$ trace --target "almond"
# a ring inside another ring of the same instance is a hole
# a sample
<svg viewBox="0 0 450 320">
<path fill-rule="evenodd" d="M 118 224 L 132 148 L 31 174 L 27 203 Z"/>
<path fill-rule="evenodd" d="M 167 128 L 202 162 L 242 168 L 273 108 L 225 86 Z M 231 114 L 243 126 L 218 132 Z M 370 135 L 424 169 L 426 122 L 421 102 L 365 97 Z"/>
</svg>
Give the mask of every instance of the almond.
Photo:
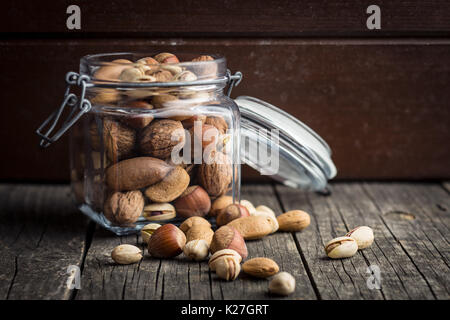
<svg viewBox="0 0 450 320">
<path fill-rule="evenodd" d="M 240 234 L 244 237 L 245 240 L 249 240 L 260 239 L 272 232 L 272 228 L 271 224 L 267 221 L 266 217 L 260 216 L 246 216 L 248 217 L 243 217 L 233 220 L 226 226 L 230 226 L 236 228 Z"/>
<path fill-rule="evenodd" d="M 248 260 L 244 263 L 242 267 L 244 272 L 252 276 L 260 278 L 266 278 L 278 273 L 279 267 L 276 262 L 271 259 L 263 257 L 259 257 Z"/>
<path fill-rule="evenodd" d="M 285 213 L 277 217 L 278 222 L 280 231 L 284 231 L 293 232 L 300 231 L 309 226 L 310 222 L 310 218 L 309 214 L 303 211 L 299 210 L 293 210 Z"/>
</svg>

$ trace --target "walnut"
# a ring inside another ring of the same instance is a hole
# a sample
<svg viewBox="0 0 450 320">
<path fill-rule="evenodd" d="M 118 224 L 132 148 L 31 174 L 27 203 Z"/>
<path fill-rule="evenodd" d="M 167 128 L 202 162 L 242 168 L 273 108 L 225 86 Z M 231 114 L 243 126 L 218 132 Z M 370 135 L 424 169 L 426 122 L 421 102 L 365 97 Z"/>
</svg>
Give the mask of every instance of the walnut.
<svg viewBox="0 0 450 320">
<path fill-rule="evenodd" d="M 119 123 L 108 119 L 104 120 L 103 132 L 105 151 L 108 158 L 111 162 L 116 162 L 120 160 L 131 156 L 133 153 L 135 145 L 136 135 L 135 131 Z"/>
<path fill-rule="evenodd" d="M 210 164 L 204 163 L 201 164 L 198 170 L 198 177 L 200 185 L 203 186 L 210 196 L 217 197 L 222 195 L 228 191 L 228 188 L 232 180 L 232 167 L 229 159 L 224 153 L 214 151 L 210 154 L 215 158 Z"/>
<path fill-rule="evenodd" d="M 144 206 L 145 201 L 143 196 L 140 191 L 130 191 L 125 193 L 117 192 L 113 193 L 105 202 L 103 210 L 104 216 L 111 222 L 115 224 L 121 225 L 125 225 L 133 223 L 137 220 L 142 213 Z"/>
<path fill-rule="evenodd" d="M 184 146 L 185 140 L 185 133 L 182 125 L 180 121 L 165 119 L 161 120 L 153 121 L 150 125 L 143 129 L 140 136 L 140 149 L 143 154 L 152 156 L 161 159 L 165 159 L 169 157 L 174 147 L 180 144 L 180 147 Z"/>
<path fill-rule="evenodd" d="M 135 146 L 136 134 L 134 130 L 120 123 L 107 118 L 103 119 L 103 130 L 99 130 L 97 123 L 93 121 L 90 127 L 90 134 L 91 146 L 93 150 L 101 151 L 102 141 L 100 135 L 103 135 L 103 144 L 106 155 L 110 161 L 115 162 L 133 155 L 134 148 Z"/>
</svg>

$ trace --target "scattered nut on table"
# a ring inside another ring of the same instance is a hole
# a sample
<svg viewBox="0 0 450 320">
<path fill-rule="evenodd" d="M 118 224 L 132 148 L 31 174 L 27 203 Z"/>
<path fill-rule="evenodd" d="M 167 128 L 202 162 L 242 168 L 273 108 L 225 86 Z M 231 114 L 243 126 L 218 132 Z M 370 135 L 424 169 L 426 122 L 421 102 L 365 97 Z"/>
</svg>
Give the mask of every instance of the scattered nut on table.
<svg viewBox="0 0 450 320">
<path fill-rule="evenodd" d="M 223 257 L 218 259 L 215 263 L 215 269 L 217 276 L 227 281 L 234 280 L 238 277 L 239 274 L 241 269 L 239 260 L 236 257 L 232 256 L 226 256 L 228 257 Z"/>
<path fill-rule="evenodd" d="M 205 259 L 206 259 L 209 254 L 209 246 L 207 242 L 204 240 L 200 239 L 198 240 L 194 240 L 187 242 L 183 249 L 185 256 L 193 260 L 197 261 L 201 261 Z"/>
<path fill-rule="evenodd" d="M 366 226 L 359 226 L 350 231 L 346 234 L 347 237 L 351 237 L 352 238 L 357 242 L 358 248 L 359 250 L 364 249 L 368 247 L 372 244 L 374 240 L 374 236 L 373 231 L 370 227 Z"/>
<path fill-rule="evenodd" d="M 141 235 L 143 242 L 148 244 L 148 242 L 151 236 L 154 232 L 154 231 L 160 227 L 161 227 L 161 225 L 156 223 L 152 223 L 145 225 L 141 230 Z"/>
<path fill-rule="evenodd" d="M 119 264 L 130 264 L 135 263 L 141 260 L 143 256 L 142 255 L 142 251 L 138 248 L 135 246 L 128 244 L 123 244 L 114 248 L 112 252 L 111 251 L 111 256 L 114 261 Z"/>
<path fill-rule="evenodd" d="M 271 259 L 263 257 L 257 257 L 246 261 L 242 266 L 242 270 L 246 273 L 254 277 L 262 278 L 266 278 L 274 275 L 279 272 L 279 267 L 276 262 Z"/>
<path fill-rule="evenodd" d="M 330 240 L 325 246 L 325 251 L 328 257 L 335 259 L 345 258 L 353 256 L 357 252 L 358 248 L 357 242 L 351 237 L 343 236 L 345 237 L 340 237 Z"/>
<path fill-rule="evenodd" d="M 270 282 L 269 287 L 269 291 L 274 294 L 286 296 L 294 292 L 295 290 L 295 278 L 290 274 L 286 272 L 281 272 L 277 274 L 276 274 Z"/>
</svg>

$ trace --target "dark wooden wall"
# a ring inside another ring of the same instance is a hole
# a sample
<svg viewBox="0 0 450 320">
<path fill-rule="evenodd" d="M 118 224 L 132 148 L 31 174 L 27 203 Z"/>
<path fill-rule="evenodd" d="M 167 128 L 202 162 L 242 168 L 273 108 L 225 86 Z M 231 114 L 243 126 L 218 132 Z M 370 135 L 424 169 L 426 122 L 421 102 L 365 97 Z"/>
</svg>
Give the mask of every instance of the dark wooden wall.
<svg viewBox="0 0 450 320">
<path fill-rule="evenodd" d="M 42 120 L 60 103 L 65 85 L 63 79 L 67 71 L 78 70 L 79 58 L 85 54 L 116 51 L 180 51 L 222 53 L 227 57 L 230 70 L 244 72 L 244 82 L 233 91 L 233 96 L 250 95 L 266 100 L 288 111 L 316 130 L 332 147 L 340 179 L 450 179 L 450 3 L 446 1 L 256 1 L 116 1 L 62 1 L 54 2 L 17 0 L 0 12 L 0 67 L 1 105 L 0 130 L 2 150 L 1 180 L 65 181 L 69 176 L 68 146 L 66 138 L 42 152 L 38 147 L 38 139 L 33 133 Z M 369 4 L 379 4 L 382 12 L 382 30 L 367 31 L 365 10 Z M 79 4 L 82 12 L 82 31 L 66 30 L 66 9 L 69 4 Z M 248 169 L 244 176 L 249 179 L 258 177 Z"/>
</svg>

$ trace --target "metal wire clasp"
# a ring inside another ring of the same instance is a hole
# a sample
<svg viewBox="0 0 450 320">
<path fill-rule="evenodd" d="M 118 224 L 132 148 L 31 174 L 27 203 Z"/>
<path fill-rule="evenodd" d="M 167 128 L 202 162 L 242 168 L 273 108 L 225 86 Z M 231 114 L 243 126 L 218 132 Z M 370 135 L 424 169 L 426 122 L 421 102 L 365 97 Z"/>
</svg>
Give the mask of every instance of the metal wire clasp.
<svg viewBox="0 0 450 320">
<path fill-rule="evenodd" d="M 227 90 L 227 96 L 230 97 L 233 87 L 238 86 L 242 79 L 242 73 L 239 71 L 237 71 L 233 76 L 228 68 L 226 74 L 227 81 L 229 84 L 229 86 Z"/>
<path fill-rule="evenodd" d="M 68 85 L 65 90 L 64 99 L 60 107 L 51 114 L 41 125 L 36 131 L 36 134 L 41 137 L 40 146 L 45 148 L 60 138 L 81 116 L 91 110 L 91 103 L 85 97 L 87 84 L 91 79 L 86 75 L 80 75 L 74 72 L 70 72 L 66 74 L 66 81 Z M 57 124 L 66 106 L 71 108 L 70 112 L 68 116 L 61 126 L 59 130 L 55 132 L 53 136 L 50 136 Z M 76 85 L 81 87 L 81 92 L 80 99 L 73 93 L 69 92 L 72 85 Z M 45 133 L 41 133 L 50 122 L 51 124 L 47 131 Z"/>
</svg>

